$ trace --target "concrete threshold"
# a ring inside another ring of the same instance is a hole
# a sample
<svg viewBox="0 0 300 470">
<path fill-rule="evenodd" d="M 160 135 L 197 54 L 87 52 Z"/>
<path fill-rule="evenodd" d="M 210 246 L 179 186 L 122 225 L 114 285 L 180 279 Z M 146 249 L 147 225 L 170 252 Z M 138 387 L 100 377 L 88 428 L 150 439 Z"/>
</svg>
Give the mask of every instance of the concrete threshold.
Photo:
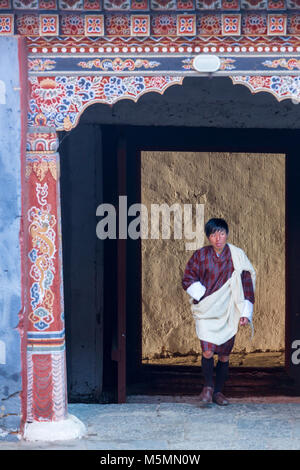
<svg viewBox="0 0 300 470">
<path fill-rule="evenodd" d="M 154 396 L 146 395 L 132 395 L 127 397 L 126 403 L 181 403 L 198 404 L 198 395 L 188 396 L 183 396 L 153 395 Z M 291 403 L 300 403 L 300 396 L 247 396 L 249 397 L 235 398 L 229 398 L 231 404 L 255 403 L 258 404 L 263 403 L 267 404 L 286 403 L 286 404 Z"/>
<path fill-rule="evenodd" d="M 197 396 L 131 395 L 124 404 L 90 404 L 74 403 L 68 405 L 68 412 L 83 423 L 87 431 L 80 439 L 60 440 L 50 442 L 46 440 L 33 442 L 15 438 L 14 442 L 0 439 L 0 450 L 98 450 L 96 455 L 100 456 L 114 450 L 132 451 L 137 450 L 148 452 L 152 450 L 168 451 L 177 450 L 300 450 L 300 397 L 291 397 L 287 396 L 232 398 L 230 406 L 220 406 L 213 404 L 206 406 L 199 405 Z"/>
</svg>

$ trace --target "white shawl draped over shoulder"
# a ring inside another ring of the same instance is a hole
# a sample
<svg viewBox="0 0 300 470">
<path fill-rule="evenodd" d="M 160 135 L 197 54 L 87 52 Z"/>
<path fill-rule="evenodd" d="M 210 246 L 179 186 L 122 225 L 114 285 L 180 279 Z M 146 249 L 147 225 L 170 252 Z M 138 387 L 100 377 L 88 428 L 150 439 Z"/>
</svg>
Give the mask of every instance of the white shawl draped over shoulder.
<svg viewBox="0 0 300 470">
<path fill-rule="evenodd" d="M 239 324 L 239 320 L 243 313 L 245 301 L 241 277 L 241 273 L 245 270 L 250 272 L 254 291 L 256 277 L 255 270 L 243 250 L 233 245 L 228 243 L 231 253 L 234 270 L 232 275 L 222 287 L 205 298 L 197 304 L 193 304 L 193 299 L 190 300 L 192 313 L 195 320 L 196 332 L 199 339 L 219 345 L 224 343 L 237 333 Z"/>
</svg>

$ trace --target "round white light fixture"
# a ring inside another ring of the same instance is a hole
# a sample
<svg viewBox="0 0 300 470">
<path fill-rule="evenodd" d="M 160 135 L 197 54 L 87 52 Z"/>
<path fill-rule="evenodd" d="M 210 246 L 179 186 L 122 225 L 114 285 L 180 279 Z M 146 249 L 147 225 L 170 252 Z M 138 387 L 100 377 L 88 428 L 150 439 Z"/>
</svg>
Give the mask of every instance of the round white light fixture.
<svg viewBox="0 0 300 470">
<path fill-rule="evenodd" d="M 220 68 L 221 62 L 218 56 L 205 54 L 204 54 L 196 56 L 193 60 L 193 66 L 196 71 L 201 72 L 214 72 L 218 70 Z"/>
</svg>

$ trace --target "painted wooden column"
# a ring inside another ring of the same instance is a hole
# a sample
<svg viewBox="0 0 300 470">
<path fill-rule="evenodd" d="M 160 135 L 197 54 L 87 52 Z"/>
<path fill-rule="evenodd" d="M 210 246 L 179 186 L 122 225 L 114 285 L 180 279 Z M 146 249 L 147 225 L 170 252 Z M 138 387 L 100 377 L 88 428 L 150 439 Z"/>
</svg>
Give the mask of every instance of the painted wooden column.
<svg viewBox="0 0 300 470">
<path fill-rule="evenodd" d="M 67 410 L 67 390 L 63 285 L 61 225 L 60 202 L 58 140 L 55 127 L 28 127 L 25 175 L 24 240 L 26 249 L 25 278 L 25 314 L 27 326 L 26 350 L 27 374 L 26 378 L 27 386 L 26 395 L 23 399 L 23 418 L 25 422 L 25 438 L 34 439 L 35 433 L 41 433 L 41 427 L 36 423 L 43 423 L 46 433 L 48 432 L 45 423 L 54 422 L 66 423 L 69 418 Z M 77 437 L 78 429 L 68 425 L 71 434 L 65 428 L 63 438 Z"/>
<path fill-rule="evenodd" d="M 58 420 L 66 417 L 66 403 L 65 344 L 63 306 L 60 221 L 59 190 L 58 174 L 59 170 L 59 157 L 57 153 L 57 141 L 55 129 L 41 127 L 29 129 L 27 142 L 29 147 L 26 156 L 26 175 L 27 197 L 26 217 L 27 257 L 28 275 L 26 285 L 26 307 L 28 318 L 27 341 L 27 378 L 28 384 L 27 407 L 27 420 Z"/>
</svg>

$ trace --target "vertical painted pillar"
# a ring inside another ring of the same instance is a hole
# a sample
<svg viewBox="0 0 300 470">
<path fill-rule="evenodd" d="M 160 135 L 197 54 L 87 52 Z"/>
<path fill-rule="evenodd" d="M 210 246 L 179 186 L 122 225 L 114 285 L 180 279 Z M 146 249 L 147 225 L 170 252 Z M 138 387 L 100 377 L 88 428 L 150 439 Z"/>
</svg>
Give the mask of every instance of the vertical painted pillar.
<svg viewBox="0 0 300 470">
<path fill-rule="evenodd" d="M 60 202 L 58 138 L 54 127 L 30 127 L 27 132 L 27 145 L 25 175 L 25 185 L 24 230 L 26 253 L 25 307 L 27 328 L 26 348 L 27 392 L 23 405 L 26 418 L 24 437 L 31 440 L 50 439 L 48 423 L 58 422 L 58 427 L 53 428 L 53 439 L 68 439 L 79 436 L 84 430 L 84 426 L 74 417 L 69 416 L 67 410 L 67 390 L 63 288 L 62 252 Z"/>
<path fill-rule="evenodd" d="M 28 382 L 27 409 L 27 420 L 57 420 L 66 418 L 66 403 L 65 344 L 63 306 L 60 227 L 59 202 L 58 167 L 59 163 L 55 129 L 41 127 L 28 129 L 25 177 L 27 190 L 26 222 L 25 222 L 27 242 L 27 269 L 28 275 L 26 288 L 27 332 L 27 378 Z"/>
</svg>

